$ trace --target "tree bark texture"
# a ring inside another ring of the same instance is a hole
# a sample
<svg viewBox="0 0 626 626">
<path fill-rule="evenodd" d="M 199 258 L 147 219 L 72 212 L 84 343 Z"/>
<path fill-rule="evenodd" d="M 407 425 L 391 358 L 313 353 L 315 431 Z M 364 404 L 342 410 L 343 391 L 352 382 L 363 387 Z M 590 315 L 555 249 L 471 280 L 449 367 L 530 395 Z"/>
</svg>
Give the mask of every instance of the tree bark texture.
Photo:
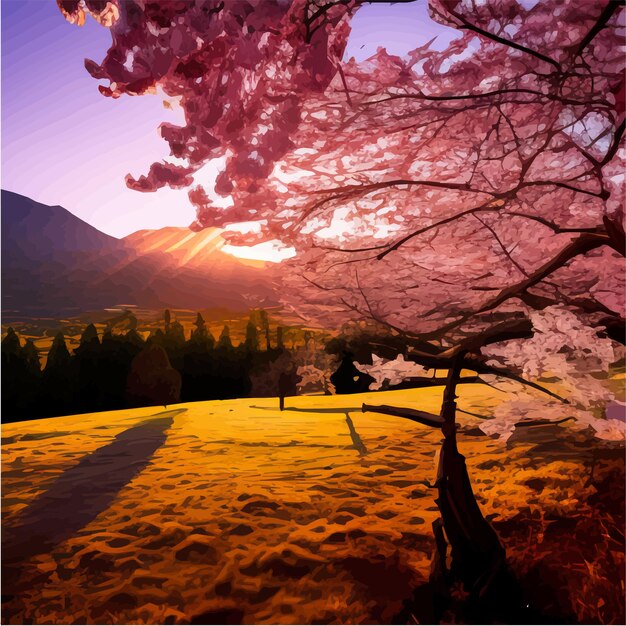
<svg viewBox="0 0 626 626">
<path fill-rule="evenodd" d="M 443 441 L 441 450 L 436 484 L 438 491 L 436 502 L 439 508 L 447 542 L 450 548 L 451 564 L 449 571 L 444 561 L 440 569 L 450 575 L 453 580 L 461 580 L 469 593 L 479 598 L 484 594 L 495 576 L 503 569 L 505 561 L 505 552 L 494 530 L 483 516 L 475 497 L 468 474 L 464 456 L 459 453 L 456 440 L 456 386 L 458 382 L 463 361 L 461 353 L 449 371 L 441 410 Z"/>
</svg>

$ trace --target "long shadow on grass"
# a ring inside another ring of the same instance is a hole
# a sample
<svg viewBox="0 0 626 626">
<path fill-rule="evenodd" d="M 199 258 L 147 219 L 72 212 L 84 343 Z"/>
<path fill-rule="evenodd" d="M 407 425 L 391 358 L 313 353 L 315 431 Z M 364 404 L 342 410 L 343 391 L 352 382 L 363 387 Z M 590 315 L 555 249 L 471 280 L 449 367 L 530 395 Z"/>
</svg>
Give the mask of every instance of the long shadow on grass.
<svg viewBox="0 0 626 626">
<path fill-rule="evenodd" d="M 320 413 L 325 414 L 344 413 L 346 417 L 346 421 L 353 444 L 353 447 L 358 451 L 361 456 L 367 455 L 368 451 L 356 429 L 349 413 L 352 412 L 359 412 L 360 408 L 350 407 L 328 408 L 312 408 L 308 409 L 291 407 L 285 407 L 284 411 L 291 411 L 309 413 Z M 252 405 L 251 408 L 274 411 L 276 409 Z"/>
<path fill-rule="evenodd" d="M 187 409 L 177 409 L 157 414 L 156 418 L 146 420 L 118 434 L 113 441 L 82 458 L 78 463 L 65 471 L 49 485 L 47 489 L 22 511 L 16 525 L 9 528 L 3 528 L 2 539 L 2 550 L 3 566 L 16 566 L 39 554 L 46 553 L 87 525 L 112 504 L 120 490 L 148 465 L 153 455 L 166 440 L 166 430 L 173 424 L 173 418 Z"/>
</svg>

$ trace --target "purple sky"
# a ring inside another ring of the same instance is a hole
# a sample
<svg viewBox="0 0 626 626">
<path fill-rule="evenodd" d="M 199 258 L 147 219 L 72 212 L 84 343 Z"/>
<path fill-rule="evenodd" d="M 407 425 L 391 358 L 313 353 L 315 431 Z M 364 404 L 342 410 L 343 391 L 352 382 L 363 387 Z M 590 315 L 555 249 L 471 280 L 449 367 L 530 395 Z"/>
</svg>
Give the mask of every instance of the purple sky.
<svg viewBox="0 0 626 626">
<path fill-rule="evenodd" d="M 154 193 L 141 193 L 129 190 L 123 181 L 126 173 L 145 174 L 151 162 L 168 157 L 168 146 L 157 134 L 157 127 L 162 121 L 182 122 L 181 110 L 167 110 L 159 96 L 123 97 L 117 100 L 102 97 L 97 88 L 98 82 L 89 76 L 83 66 L 83 58 L 102 59 L 110 43 L 109 31 L 91 19 L 81 28 L 66 23 L 53 0 L 2 0 L 2 187 L 28 196 L 47 204 L 60 204 L 104 232 L 121 237 L 139 229 L 189 225 L 195 216 L 185 190 L 162 189 Z M 427 15 L 426 0 L 405 4 L 376 4 L 363 6 L 354 18 L 346 57 L 367 58 L 381 45 L 394 54 L 403 54 L 437 35 L 436 47 L 442 47 L 456 35 L 455 31 L 432 22 Z M 197 176 L 197 182 L 210 183 L 214 168 L 207 168 Z"/>
</svg>

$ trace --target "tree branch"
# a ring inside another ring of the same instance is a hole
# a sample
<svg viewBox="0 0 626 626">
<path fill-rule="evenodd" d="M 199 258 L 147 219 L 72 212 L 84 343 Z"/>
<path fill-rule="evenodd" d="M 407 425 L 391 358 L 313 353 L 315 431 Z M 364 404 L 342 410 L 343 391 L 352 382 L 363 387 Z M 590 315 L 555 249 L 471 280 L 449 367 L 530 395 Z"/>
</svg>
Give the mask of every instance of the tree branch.
<svg viewBox="0 0 626 626">
<path fill-rule="evenodd" d="M 523 276 L 528 276 L 527 272 L 513 257 L 510 251 L 506 247 L 500 238 L 496 230 L 490 225 L 479 217 L 478 215 L 474 214 L 473 217 L 479 221 L 486 229 L 490 231 L 494 238 L 505 255 L 509 260 L 518 270 Z"/>
<path fill-rule="evenodd" d="M 505 203 L 501 200 L 484 203 L 476 207 L 466 210 L 414 231 L 402 238 L 391 244 L 381 244 L 374 246 L 351 249 L 340 248 L 328 246 L 317 246 L 321 249 L 340 252 L 351 253 L 365 252 L 383 249 L 385 250 L 375 257 L 380 260 L 393 251 L 397 249 L 410 240 L 433 229 L 457 220 L 468 215 L 472 215 L 479 212 L 499 212 Z"/>
<path fill-rule="evenodd" d="M 594 25 L 580 43 L 575 53 L 575 57 L 581 55 L 585 49 L 606 25 L 617 9 L 624 4 L 623 0 L 609 0 L 608 4 L 607 4 Z"/>
<path fill-rule="evenodd" d="M 490 365 L 485 363 L 484 357 L 477 357 L 466 354 L 463 358 L 462 367 L 476 372 L 479 374 L 488 374 L 510 379 L 514 381 L 537 390 L 554 398 L 565 404 L 569 404 L 569 401 L 559 395 L 540 385 L 504 368 Z M 461 350 L 450 349 L 446 352 L 434 355 L 418 350 L 411 350 L 407 355 L 408 359 L 425 367 L 433 369 L 449 369 Z M 516 338 L 512 333 L 508 338 Z M 490 343 L 495 343 L 495 335 Z M 519 336 L 528 336 L 519 334 Z"/>
<path fill-rule="evenodd" d="M 612 242 L 608 235 L 592 233 L 585 233 L 572 240 L 555 256 L 523 280 L 503 289 L 495 296 L 477 310 L 468 312 L 456 319 L 444 325 L 435 331 L 422 335 L 423 338 L 440 337 L 446 332 L 462 324 L 474 316 L 493 310 L 512 297 L 518 297 L 529 288 L 535 285 L 558 269 L 565 266 L 572 259 L 604 245 L 612 246 Z"/>
<path fill-rule="evenodd" d="M 498 195 L 492 192 L 473 188 L 467 183 L 462 183 L 425 180 L 403 179 L 395 179 L 391 180 L 365 184 L 359 184 L 347 185 L 340 187 L 315 190 L 310 192 L 314 194 L 336 193 L 338 197 L 349 196 L 356 192 L 359 194 L 395 186 L 400 186 L 404 185 L 411 186 L 422 186 L 465 191 L 493 196 Z"/>
<path fill-rule="evenodd" d="M 454 215 L 427 226 L 411 233 L 390 246 L 385 250 L 377 255 L 377 259 L 381 260 L 386 256 L 400 247 L 410 240 L 432 229 L 439 227 L 468 215 L 472 215 L 478 212 L 496 212 L 500 211 L 505 202 L 499 200 L 494 202 L 492 201 Z"/>
<path fill-rule="evenodd" d="M 526 420 L 520 421 L 515 423 L 515 428 L 524 427 L 530 427 L 547 425 L 552 424 L 557 425 L 576 418 L 570 416 L 569 417 L 565 417 L 558 420 L 543 419 L 531 420 Z"/>
<path fill-rule="evenodd" d="M 545 180 L 540 180 L 536 181 L 524 181 L 514 190 L 517 191 L 525 187 L 542 186 L 552 186 L 569 190 L 578 193 L 584 194 L 603 199 L 608 198 L 607 192 L 603 190 L 599 192 L 590 191 L 564 182 Z"/>
<path fill-rule="evenodd" d="M 483 29 L 469 22 L 461 15 L 451 9 L 447 8 L 451 15 L 452 15 L 464 25 L 458 27 L 462 30 L 468 30 L 475 33 L 492 40 L 496 42 L 523 52 L 552 65 L 560 72 L 561 68 L 560 64 L 555 60 L 539 52 L 505 38 L 501 37 Z"/>
<path fill-rule="evenodd" d="M 385 386 L 382 390 L 385 391 L 390 391 L 410 389 L 419 389 L 445 385 L 446 377 L 426 378 L 428 377 L 409 377 L 397 384 Z M 458 380 L 458 384 L 487 384 L 478 376 L 466 376 Z"/>
<path fill-rule="evenodd" d="M 585 233 L 574 239 L 554 257 L 548 261 L 529 276 L 523 280 L 502 290 L 498 295 L 484 305 L 473 314 L 479 314 L 495 308 L 510 298 L 515 296 L 536 284 L 577 256 L 585 254 L 590 251 L 603 245 L 610 244 L 610 238 L 606 235 Z"/>
<path fill-rule="evenodd" d="M 527 338 L 533 336 L 533 329 L 531 321 L 525 318 L 508 320 L 492 326 L 477 334 L 462 340 L 454 348 L 444 351 L 442 355 L 448 355 L 452 356 L 462 351 L 474 352 L 484 346 L 514 339 Z"/>
<path fill-rule="evenodd" d="M 478 373 L 489 374 L 506 378 L 532 388 L 558 400 L 564 404 L 571 404 L 568 400 L 546 388 L 540 385 L 504 368 L 489 365 L 482 363 L 477 359 L 465 357 L 465 362 L 468 369 L 472 369 Z"/>
<path fill-rule="evenodd" d="M 361 106 L 368 106 L 395 100 L 407 99 L 440 102 L 457 101 L 486 98 L 502 95 L 513 94 L 524 94 L 533 95 L 541 97 L 571 105 L 589 106 L 591 104 L 595 104 L 601 106 L 610 106 L 608 102 L 604 100 L 596 101 L 581 101 L 563 97 L 530 89 L 522 88 L 516 88 L 512 89 L 503 89 L 474 94 L 445 95 L 437 96 L 427 95 L 422 93 L 412 94 L 392 94 L 387 97 L 360 103 Z M 506 105 L 506 101 L 498 103 Z"/>
<path fill-rule="evenodd" d="M 582 228 L 574 228 L 562 227 L 552 221 L 540 216 L 537 216 L 521 212 L 515 212 L 511 211 L 506 214 L 519 217 L 535 221 L 549 228 L 557 234 L 572 233 L 604 233 L 605 229 L 601 226 L 588 227 Z"/>
<path fill-rule="evenodd" d="M 404 418 L 434 428 L 441 428 L 445 421 L 440 416 L 426 412 L 407 408 L 403 408 L 386 405 L 371 405 L 363 403 L 362 408 L 362 412 L 372 412 Z"/>
<path fill-rule="evenodd" d="M 554 186 L 605 199 L 607 192 L 594 192 L 556 181 L 534 181 L 522 182 L 515 188 L 503 193 L 498 193 L 474 190 L 470 188 L 465 184 L 439 183 L 435 181 L 414 181 L 398 180 L 368 185 L 353 185 L 344 192 L 348 197 L 356 193 L 362 194 L 374 189 L 403 184 L 421 184 L 439 187 L 446 187 L 490 195 L 498 199 L 489 201 L 478 206 L 461 212 L 417 230 L 409 234 L 392 244 L 381 244 L 374 246 L 347 249 L 330 246 L 317 246 L 321 249 L 339 252 L 354 253 L 384 250 L 375 257 L 380 260 L 412 239 L 431 230 L 457 220 L 465 216 L 481 212 L 500 212 L 505 203 L 503 197 L 511 197 L 524 187 L 541 186 Z M 556 233 L 596 233 L 605 231 L 599 227 L 581 228 L 562 228 L 547 219 L 518 212 L 512 212 L 508 214 L 534 220 L 550 228 Z M 341 194 L 317 201 L 299 221 L 301 221 L 326 202 L 341 198 Z M 314 193 L 333 192 L 340 188 L 312 192 Z"/>
<path fill-rule="evenodd" d="M 313 190 L 309 193 L 317 195 L 326 194 L 332 194 L 322 198 L 303 211 L 296 223 L 300 224 L 319 208 L 325 204 L 334 200 L 345 200 L 352 197 L 365 195 L 370 192 L 397 186 L 419 186 L 439 188 L 443 189 L 464 191 L 491 196 L 493 199 L 499 195 L 493 192 L 473 188 L 467 183 L 462 183 L 406 179 L 395 179 L 391 180 L 365 184 L 355 184 L 332 188 Z"/>
</svg>

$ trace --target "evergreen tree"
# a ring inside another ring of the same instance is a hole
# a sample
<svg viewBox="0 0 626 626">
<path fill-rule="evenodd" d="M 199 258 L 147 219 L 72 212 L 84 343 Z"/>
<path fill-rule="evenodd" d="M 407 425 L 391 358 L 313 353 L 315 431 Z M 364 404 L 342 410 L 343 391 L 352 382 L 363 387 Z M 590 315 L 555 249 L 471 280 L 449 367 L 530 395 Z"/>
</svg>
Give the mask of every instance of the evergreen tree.
<svg viewBox="0 0 626 626">
<path fill-rule="evenodd" d="M 216 349 L 213 353 L 213 374 L 211 378 L 211 391 L 215 399 L 222 399 L 242 397 L 246 397 L 251 387 L 249 373 L 254 361 L 250 357 L 250 353 L 243 344 L 234 350 L 230 336 L 229 327 L 225 325 L 220 335 Z"/>
<path fill-rule="evenodd" d="M 46 415 L 46 408 L 43 404 L 42 399 L 42 377 L 41 364 L 38 351 L 33 341 L 28 338 L 22 350 L 22 355 L 24 360 L 25 368 L 24 384 L 22 396 L 24 398 L 24 402 L 26 413 L 25 417 L 32 418 L 38 418 Z"/>
<path fill-rule="evenodd" d="M 259 343 L 258 332 L 257 328 L 253 322 L 249 321 L 246 327 L 246 335 L 244 345 L 247 351 L 252 352 L 257 352 L 259 349 Z"/>
<path fill-rule="evenodd" d="M 169 330 L 166 332 L 166 336 L 169 342 L 172 347 L 181 348 L 184 344 L 186 339 L 185 336 L 184 328 L 179 321 L 175 321 L 170 324 Z"/>
<path fill-rule="evenodd" d="M 100 342 L 98 334 L 94 324 L 92 323 L 86 327 L 81 336 L 78 348 L 74 352 L 79 355 L 80 352 L 93 351 L 100 347 Z"/>
<path fill-rule="evenodd" d="M 75 405 L 75 410 L 79 412 L 94 412 L 102 410 L 101 352 L 101 346 L 97 331 L 93 324 L 89 324 L 82 333 L 78 347 L 74 350 L 73 371 L 76 386 Z"/>
<path fill-rule="evenodd" d="M 164 347 L 167 353 L 171 365 L 179 372 L 183 370 L 186 344 L 184 328 L 180 322 L 174 321 L 169 324 L 169 328 L 166 330 Z"/>
<path fill-rule="evenodd" d="M 270 337 L 270 330 L 269 317 L 267 311 L 263 309 L 259 310 L 260 320 L 260 325 L 264 332 L 265 336 L 266 347 L 266 351 L 270 351 L 272 347 Z"/>
<path fill-rule="evenodd" d="M 28 400 L 30 391 L 27 387 L 27 363 L 19 337 L 13 328 L 9 328 L 7 334 L 1 343 L 2 366 L 1 370 L 2 378 L 2 417 L 5 422 L 21 419 L 28 416 Z"/>
<path fill-rule="evenodd" d="M 225 349 L 229 349 L 233 347 L 232 342 L 230 337 L 230 333 L 228 325 L 225 325 L 219 337 L 218 342 L 218 348 Z"/>
<path fill-rule="evenodd" d="M 132 328 L 128 330 L 124 337 L 126 342 L 131 345 L 135 348 L 137 353 L 145 347 L 145 342 L 142 336 L 138 333 L 136 329 Z"/>
<path fill-rule="evenodd" d="M 114 335 L 109 331 L 103 335 L 101 348 L 102 410 L 111 410 L 125 408 L 127 404 L 126 397 L 126 385 L 132 360 L 143 348 L 144 344 L 140 336 L 134 331 L 130 331 L 124 335 Z"/>
<path fill-rule="evenodd" d="M 16 356 L 20 353 L 21 345 L 19 337 L 13 328 L 14 327 L 9 327 L 6 335 L 2 341 L 1 344 L 2 355 L 11 355 Z"/>
<path fill-rule="evenodd" d="M 64 334 L 60 332 L 58 332 L 54 339 L 48 355 L 46 366 L 44 371 L 49 373 L 53 371 L 60 371 L 64 369 L 69 369 L 71 361 L 71 357 L 66 345 Z"/>
<path fill-rule="evenodd" d="M 123 374 L 123 359 L 121 358 L 122 350 L 118 338 L 114 336 L 110 327 L 107 327 L 102 337 L 101 346 L 101 379 L 102 401 L 102 410 L 113 410 L 123 408 L 124 404 L 125 383 L 127 374 Z"/>
<path fill-rule="evenodd" d="M 250 375 L 250 371 L 253 365 L 253 361 L 243 346 L 242 350 L 229 348 L 218 350 L 214 353 L 215 362 L 211 379 L 211 386 L 215 399 L 223 399 L 247 397 L 251 388 Z"/>
<path fill-rule="evenodd" d="M 198 313 L 191 335 L 186 347 L 183 366 L 181 371 L 182 381 L 181 400 L 185 402 L 212 399 L 216 398 L 217 391 L 214 387 L 213 373 L 215 361 L 213 351 L 215 340 L 207 328 L 202 315 Z"/>
<path fill-rule="evenodd" d="M 212 335 L 207 328 L 204 320 L 201 314 L 197 312 L 197 317 L 194 324 L 195 328 L 191 333 L 190 339 L 190 343 L 199 346 L 206 346 L 207 349 L 211 349 L 215 346 L 215 341 Z"/>
<path fill-rule="evenodd" d="M 38 379 L 41 375 L 41 366 L 39 353 L 34 343 L 31 339 L 28 339 L 25 344 L 22 350 L 22 353 L 24 357 L 28 371 L 31 375 Z"/>
<path fill-rule="evenodd" d="M 155 344 L 160 346 L 164 348 L 166 343 L 165 334 L 159 327 L 151 333 L 147 341 L 149 345 Z"/>
<path fill-rule="evenodd" d="M 74 408 L 73 393 L 75 385 L 72 374 L 72 359 L 66 345 L 63 333 L 59 332 L 54 338 L 43 373 L 43 384 L 44 400 L 47 404 L 49 416 L 54 416 L 71 414 Z"/>
</svg>

